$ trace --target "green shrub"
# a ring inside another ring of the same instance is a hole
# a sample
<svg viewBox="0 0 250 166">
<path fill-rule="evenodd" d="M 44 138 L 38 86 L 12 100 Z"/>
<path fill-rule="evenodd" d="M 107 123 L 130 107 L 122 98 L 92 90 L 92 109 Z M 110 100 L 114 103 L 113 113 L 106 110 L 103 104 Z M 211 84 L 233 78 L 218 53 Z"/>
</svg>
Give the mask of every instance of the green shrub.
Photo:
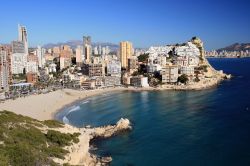
<svg viewBox="0 0 250 166">
<path fill-rule="evenodd" d="M 65 146 L 69 146 L 71 143 L 72 138 L 70 134 L 68 134 L 60 133 L 59 131 L 49 130 L 46 135 L 46 137 L 48 140 L 49 141 L 54 144 L 56 144 L 62 147 Z"/>
<path fill-rule="evenodd" d="M 79 142 L 78 136 L 79 138 L 80 133 L 69 134 L 65 134 L 55 131 L 49 130 L 47 134 L 45 134 L 36 126 L 46 125 L 49 127 L 61 127 L 62 123 L 55 121 L 51 121 L 41 122 L 37 120 L 24 116 L 15 114 L 11 112 L 7 111 L 0 111 L 0 142 L 2 142 L 0 145 L 0 166 L 10 165 L 17 166 L 45 165 L 56 166 L 57 164 L 49 157 L 57 157 L 63 159 L 65 155 L 69 152 L 61 147 L 72 144 L 72 142 Z"/>
<path fill-rule="evenodd" d="M 51 157 L 55 157 L 57 158 L 64 159 L 64 155 L 70 152 L 68 152 L 68 151 L 59 147 L 55 146 L 51 145 L 53 146 L 49 146 L 49 147 L 45 149 L 46 154 L 47 154 Z"/>
<path fill-rule="evenodd" d="M 186 84 L 188 81 L 189 80 L 187 75 L 186 74 L 182 74 L 182 75 L 178 77 L 178 82 L 180 82 Z"/>
<path fill-rule="evenodd" d="M 58 128 L 63 127 L 64 124 L 58 121 L 54 120 L 47 120 L 43 121 L 43 124 L 49 127 L 50 128 Z"/>
</svg>

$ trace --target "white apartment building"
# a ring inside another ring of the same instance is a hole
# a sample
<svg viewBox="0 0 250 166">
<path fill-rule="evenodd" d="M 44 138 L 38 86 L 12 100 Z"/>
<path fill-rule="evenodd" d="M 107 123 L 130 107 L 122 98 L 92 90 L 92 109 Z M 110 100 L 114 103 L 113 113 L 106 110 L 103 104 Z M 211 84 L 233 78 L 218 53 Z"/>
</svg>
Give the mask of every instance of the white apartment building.
<svg viewBox="0 0 250 166">
<path fill-rule="evenodd" d="M 36 50 L 36 54 L 38 58 L 38 65 L 40 68 L 44 67 L 46 61 L 45 60 L 45 54 L 46 50 L 40 46 L 38 46 Z"/>
<path fill-rule="evenodd" d="M 149 63 L 147 66 L 147 72 L 149 73 L 153 73 L 161 70 L 162 68 L 163 67 L 159 64 L 157 64 Z"/>
<path fill-rule="evenodd" d="M 22 74 L 24 70 L 25 68 L 26 70 L 27 60 L 27 54 L 25 54 L 25 50 L 24 43 L 21 41 L 13 41 L 12 44 L 12 50 L 11 61 L 11 65 L 12 69 L 11 69 L 13 74 Z"/>
<path fill-rule="evenodd" d="M 52 63 L 51 65 L 50 63 L 48 67 L 49 73 L 56 73 L 57 69 L 56 71 L 56 64 Z"/>
<path fill-rule="evenodd" d="M 173 48 L 173 46 L 154 46 L 150 47 L 148 51 L 145 52 L 148 53 L 150 58 L 156 59 L 158 56 L 164 56 L 168 57 L 169 56 L 168 54 Z"/>
<path fill-rule="evenodd" d="M 148 81 L 148 77 L 138 76 L 134 76 L 130 78 L 130 85 L 137 87 L 149 87 Z"/>
<path fill-rule="evenodd" d="M 185 74 L 189 76 L 194 75 L 194 67 L 192 66 L 181 66 L 180 69 L 180 74 Z"/>
<path fill-rule="evenodd" d="M 27 62 L 26 67 L 26 73 L 30 72 L 33 73 L 38 73 L 38 66 L 37 62 L 32 61 L 28 61 L 30 62 Z"/>
<path fill-rule="evenodd" d="M 117 60 L 111 60 L 113 61 L 109 61 L 107 64 L 107 75 L 110 76 L 116 76 L 121 77 L 121 62 Z"/>
<path fill-rule="evenodd" d="M 178 78 L 178 66 L 176 65 L 165 65 L 162 69 L 161 73 L 162 77 L 162 83 L 173 83 L 177 82 Z"/>
</svg>

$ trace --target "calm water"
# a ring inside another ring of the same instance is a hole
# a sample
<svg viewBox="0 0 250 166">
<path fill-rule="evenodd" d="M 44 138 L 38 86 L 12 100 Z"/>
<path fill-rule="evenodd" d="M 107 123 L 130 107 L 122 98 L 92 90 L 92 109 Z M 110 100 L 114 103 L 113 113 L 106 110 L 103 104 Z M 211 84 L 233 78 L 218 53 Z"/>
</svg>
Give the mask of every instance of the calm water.
<svg viewBox="0 0 250 166">
<path fill-rule="evenodd" d="M 113 159 L 112 165 L 147 166 L 156 165 L 185 166 L 183 165 L 200 166 L 250 166 L 250 59 L 210 59 L 211 64 L 217 69 L 221 69 L 236 76 L 232 80 L 223 82 L 216 88 L 210 90 L 182 92 L 175 91 L 153 92 L 125 92 L 121 93 L 105 94 L 85 100 L 80 103 L 65 110 L 56 116 L 57 118 L 76 126 L 90 125 L 97 126 L 114 123 L 122 117 L 129 118 L 133 124 L 133 131 L 96 143 L 98 148 L 96 153 L 100 155 L 111 155 Z"/>
</svg>

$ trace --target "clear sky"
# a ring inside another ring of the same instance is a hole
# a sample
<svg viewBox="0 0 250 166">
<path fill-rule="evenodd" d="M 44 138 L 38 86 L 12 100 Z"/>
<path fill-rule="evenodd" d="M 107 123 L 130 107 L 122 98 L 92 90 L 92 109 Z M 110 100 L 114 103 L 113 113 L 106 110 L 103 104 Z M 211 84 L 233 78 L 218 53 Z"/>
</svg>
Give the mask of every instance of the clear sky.
<svg viewBox="0 0 250 166">
<path fill-rule="evenodd" d="M 194 36 L 199 36 L 204 42 L 207 50 L 220 48 L 237 42 L 241 43 L 246 42 L 250 42 L 250 0 L 3 0 L 0 4 L 0 43 L 7 43 L 17 39 L 17 24 L 19 23 L 26 26 L 28 31 L 28 38 L 31 46 L 41 45 L 49 43 L 63 42 L 70 40 L 81 40 L 83 35 L 91 35 L 93 41 L 108 42 L 117 43 L 122 40 L 127 40 L 132 41 L 135 47 L 148 47 L 152 45 L 162 45 L 174 43 L 181 43 L 190 39 Z"/>
</svg>

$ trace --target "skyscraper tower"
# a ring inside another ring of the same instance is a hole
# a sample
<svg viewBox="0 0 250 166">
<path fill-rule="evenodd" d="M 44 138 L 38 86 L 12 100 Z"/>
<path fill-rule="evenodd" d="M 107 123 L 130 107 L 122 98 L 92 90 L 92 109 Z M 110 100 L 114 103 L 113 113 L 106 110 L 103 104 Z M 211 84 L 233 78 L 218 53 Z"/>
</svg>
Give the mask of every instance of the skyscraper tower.
<svg viewBox="0 0 250 166">
<path fill-rule="evenodd" d="M 27 31 L 25 26 L 20 26 L 22 25 L 18 24 L 18 41 L 25 43 L 24 44 L 25 50 L 25 54 L 28 55 L 28 42 Z"/>
<path fill-rule="evenodd" d="M 120 53 L 121 65 L 123 68 L 127 68 L 128 66 L 128 59 L 132 56 L 133 52 L 133 50 L 132 43 L 127 41 L 123 41 L 121 42 L 120 43 Z"/>
<path fill-rule="evenodd" d="M 85 61 L 88 65 L 89 62 L 90 64 L 92 51 L 91 42 L 91 37 L 89 36 L 83 36 L 83 45 L 84 53 Z"/>
</svg>

